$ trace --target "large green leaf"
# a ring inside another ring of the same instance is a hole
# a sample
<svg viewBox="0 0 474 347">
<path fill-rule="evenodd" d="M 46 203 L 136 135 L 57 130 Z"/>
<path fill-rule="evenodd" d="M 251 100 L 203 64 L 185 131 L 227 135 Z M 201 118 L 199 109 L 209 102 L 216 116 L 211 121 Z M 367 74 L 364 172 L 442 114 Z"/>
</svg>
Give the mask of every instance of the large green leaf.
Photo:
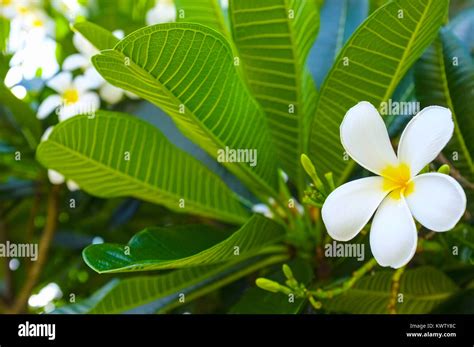
<svg viewBox="0 0 474 347">
<path fill-rule="evenodd" d="M 454 135 L 445 151 L 448 159 L 452 161 L 456 168 L 469 180 L 474 180 L 474 165 L 473 161 L 474 147 L 474 140 L 472 135 L 474 131 L 474 99 L 472 93 L 474 89 L 474 66 L 469 53 L 458 39 L 448 30 L 442 30 L 438 40 L 429 48 L 416 65 L 416 90 L 418 98 L 423 107 L 431 105 L 439 105 L 447 107 L 452 111 L 455 126 Z M 453 152 L 457 153 L 457 160 L 453 160 Z"/>
<path fill-rule="evenodd" d="M 187 267 L 192 266 L 218 263 L 238 258 L 243 259 L 282 239 L 284 235 L 284 228 L 275 222 L 260 215 L 254 215 L 249 221 L 233 234 L 221 230 L 200 225 L 179 226 L 163 228 L 149 228 L 135 235 L 127 245 L 107 244 L 91 245 L 84 250 L 83 255 L 85 261 L 91 268 L 100 273 L 134 271 L 144 271 Z"/>
<path fill-rule="evenodd" d="M 283 168 L 302 190 L 304 186 L 305 174 L 299 160 L 301 154 L 307 152 L 308 122 L 315 111 L 316 91 L 311 75 L 305 66 L 308 53 L 315 39 L 319 26 L 319 16 L 315 1 L 275 0 L 270 3 L 263 0 L 239 0 L 230 2 L 230 19 L 235 43 L 240 55 L 249 86 L 265 111 L 277 151 Z"/>
<path fill-rule="evenodd" d="M 455 293 L 457 292 L 458 288 L 454 282 L 442 272 L 430 267 L 421 267 L 413 270 L 407 270 L 401 277 L 398 293 L 403 295 L 403 301 L 399 302 L 397 297 L 396 312 L 416 314 L 421 313 L 428 313 L 435 307 Z M 375 314 L 388 313 L 388 307 L 391 295 L 391 290 L 393 271 L 380 271 L 371 276 L 367 276 L 358 281 L 354 287 L 345 293 L 328 300 L 323 303 L 323 307 L 332 312 L 359 313 L 371 313 Z"/>
<path fill-rule="evenodd" d="M 96 24 L 87 21 L 83 21 L 73 24 L 73 30 L 78 32 L 88 40 L 93 46 L 99 50 L 112 48 L 120 41 L 109 31 Z"/>
<path fill-rule="evenodd" d="M 229 38 L 229 31 L 223 15 L 223 13 L 218 0 L 174 0 L 177 12 L 176 22 L 192 22 L 199 23 L 218 31 Z"/>
<path fill-rule="evenodd" d="M 151 313 L 167 311 L 175 307 L 186 304 L 195 299 L 249 274 L 267 266 L 285 261 L 288 257 L 287 255 L 274 255 L 257 257 L 240 262 L 236 262 L 195 267 L 173 271 L 169 274 L 149 276 L 141 276 L 118 280 L 114 280 L 84 302 L 60 308 L 53 313 L 89 313 L 93 314 L 130 313 Z M 180 301 L 180 294 L 184 294 L 184 303 Z"/>
<path fill-rule="evenodd" d="M 41 143 L 37 151 L 37 158 L 46 167 L 59 171 L 68 178 L 77 182 L 82 189 L 94 195 L 106 198 L 130 196 L 163 205 L 175 211 L 195 214 L 223 220 L 227 222 L 242 223 L 248 214 L 236 199 L 233 192 L 214 174 L 194 158 L 172 145 L 158 129 L 143 121 L 122 113 L 99 111 L 92 120 L 85 115 L 74 117 L 56 126 L 47 141 Z"/>
<path fill-rule="evenodd" d="M 235 66 L 231 48 L 223 36 L 215 31 L 199 24 L 181 23 L 171 23 L 151 26 L 139 30 L 123 39 L 112 50 L 104 50 L 93 58 L 94 65 L 106 80 L 118 87 L 128 90 L 150 101 L 161 108 L 170 115 L 183 133 L 209 153 L 212 157 L 217 158 L 220 151 L 226 148 L 244 150 L 256 150 L 258 155 L 258 164 L 252 167 L 249 162 L 236 162 L 236 160 L 226 160 L 222 163 L 256 193 L 262 195 L 274 195 L 277 184 L 276 160 L 273 154 L 273 148 L 263 112 L 249 92 Z"/>
<path fill-rule="evenodd" d="M 390 2 L 374 12 L 357 30 L 345 45 L 321 89 L 317 109 L 311 129 L 310 154 L 318 170 L 322 172 L 332 171 L 338 182 L 345 180 L 355 164 L 346 160 L 339 137 L 339 126 L 348 109 L 364 99 L 377 107 L 392 96 L 399 82 L 413 63 L 419 58 L 425 49 L 434 39 L 447 13 L 448 0 L 398 0 Z"/>
<path fill-rule="evenodd" d="M 331 68 L 339 53 L 345 43 L 356 29 L 363 21 L 367 17 L 369 8 L 369 0 L 332 0 L 330 1 L 325 1 L 320 12 L 320 28 L 317 39 L 310 52 L 308 58 L 308 68 L 311 72 L 315 81 L 318 86 L 322 85 L 327 74 Z"/>
</svg>

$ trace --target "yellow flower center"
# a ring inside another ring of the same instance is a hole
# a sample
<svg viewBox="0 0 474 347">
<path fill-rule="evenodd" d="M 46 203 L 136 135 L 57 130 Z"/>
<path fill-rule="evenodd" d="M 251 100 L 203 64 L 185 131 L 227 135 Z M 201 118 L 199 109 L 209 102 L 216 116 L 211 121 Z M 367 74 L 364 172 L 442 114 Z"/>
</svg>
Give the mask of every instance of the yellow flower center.
<svg viewBox="0 0 474 347">
<path fill-rule="evenodd" d="M 12 2 L 12 0 L 0 0 L 0 4 L 6 6 L 10 5 Z"/>
<path fill-rule="evenodd" d="M 384 179 L 383 184 L 383 190 L 391 192 L 389 196 L 395 199 L 400 199 L 402 194 L 406 196 L 410 195 L 414 190 L 414 184 L 410 176 L 410 168 L 406 163 L 402 163 L 397 166 L 388 166 L 382 170 L 381 175 Z"/>
<path fill-rule="evenodd" d="M 23 15 L 27 14 L 29 11 L 28 7 L 21 5 L 17 7 L 18 14 L 19 13 Z"/>
<path fill-rule="evenodd" d="M 66 105 L 67 104 L 73 104 L 77 102 L 79 98 L 79 94 L 77 90 L 75 89 L 67 89 L 63 94 L 63 99 Z"/>
<path fill-rule="evenodd" d="M 33 26 L 36 27 L 43 27 L 44 24 L 42 20 L 38 19 L 34 19 L 32 23 Z"/>
</svg>

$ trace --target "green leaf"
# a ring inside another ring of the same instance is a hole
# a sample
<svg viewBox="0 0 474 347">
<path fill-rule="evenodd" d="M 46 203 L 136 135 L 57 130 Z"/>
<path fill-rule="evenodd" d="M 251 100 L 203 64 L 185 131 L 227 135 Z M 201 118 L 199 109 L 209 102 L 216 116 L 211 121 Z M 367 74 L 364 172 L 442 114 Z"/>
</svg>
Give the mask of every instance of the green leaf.
<svg viewBox="0 0 474 347">
<path fill-rule="evenodd" d="M 225 160 L 224 165 L 258 195 L 275 195 L 277 184 L 276 160 L 273 154 L 273 148 L 263 112 L 246 87 L 233 63 L 234 59 L 230 45 L 223 36 L 213 30 L 198 24 L 182 23 L 171 23 L 151 26 L 139 30 L 123 39 L 111 50 L 105 50 L 93 57 L 93 64 L 106 80 L 116 86 L 130 91 L 150 101 L 168 113 L 186 136 L 199 145 L 214 158 L 227 146 L 231 149 L 256 150 L 258 155 L 258 163 L 253 167 L 247 162 L 240 162 Z"/>
<path fill-rule="evenodd" d="M 190 22 L 202 24 L 215 30 L 227 37 L 229 37 L 229 31 L 224 18 L 223 13 L 218 0 L 176 0 L 174 1 L 177 11 L 176 22 Z"/>
<path fill-rule="evenodd" d="M 474 140 L 472 135 L 474 131 L 474 99 L 472 93 L 474 89 L 474 65 L 468 52 L 457 38 L 448 30 L 442 30 L 438 40 L 428 49 L 416 65 L 416 90 L 418 98 L 423 107 L 431 105 L 439 105 L 447 107 L 452 111 L 455 126 L 454 135 L 445 150 L 448 160 L 452 160 L 451 152 L 458 152 L 458 159 L 454 163 L 456 168 L 471 182 L 474 178 L 474 165 L 473 161 L 474 147 Z"/>
<path fill-rule="evenodd" d="M 109 31 L 96 24 L 86 21 L 82 21 L 72 25 L 73 30 L 78 32 L 88 40 L 93 46 L 99 50 L 108 49 L 112 48 L 120 41 Z"/>
<path fill-rule="evenodd" d="M 27 104 L 15 97 L 7 87 L 0 81 L 0 105 L 4 107 L 8 111 L 7 115 L 2 112 L 0 116 L 0 134 L 8 128 L 15 129 L 16 127 L 18 132 L 21 132 L 30 148 L 35 149 L 41 135 L 41 125 L 35 114 L 28 104 Z"/>
<path fill-rule="evenodd" d="M 474 8 L 471 4 L 471 7 L 461 11 L 458 15 L 448 23 L 448 27 L 451 31 L 454 34 L 467 46 L 472 57 L 474 54 Z"/>
<path fill-rule="evenodd" d="M 103 314 L 122 313 L 127 312 L 132 313 L 151 313 L 167 311 L 183 304 L 179 301 L 181 293 L 185 295 L 185 302 L 188 303 L 197 298 L 249 274 L 267 266 L 284 261 L 289 257 L 285 255 L 275 255 L 268 257 L 258 257 L 239 262 L 211 265 L 181 269 L 162 275 L 135 277 L 113 281 L 86 302 L 67 306 L 58 309 L 53 313 L 80 313 Z"/>
<path fill-rule="evenodd" d="M 258 252 L 266 246 L 273 244 L 281 240 L 285 234 L 282 226 L 260 215 L 254 215 L 249 221 L 233 234 L 216 229 L 200 225 L 192 225 L 161 228 L 149 228 L 137 234 L 129 241 L 128 245 L 108 244 L 90 245 L 84 250 L 83 255 L 85 262 L 94 270 L 100 273 L 134 271 L 143 271 L 178 268 L 200 265 L 218 263 L 238 258 L 243 259 Z"/>
<path fill-rule="evenodd" d="M 301 312 L 305 303 L 304 299 L 295 298 L 295 302 L 289 302 L 289 297 L 281 293 L 274 293 L 263 290 L 257 287 L 251 287 L 241 297 L 239 301 L 232 307 L 229 313 L 240 314 L 295 314 Z M 296 279 L 300 283 L 309 284 L 313 277 L 313 269 L 307 260 L 296 259 L 288 263 L 291 268 Z M 283 284 L 286 279 L 282 272 L 281 265 L 276 272 L 269 276 L 265 277 Z"/>
<path fill-rule="evenodd" d="M 391 97 L 399 82 L 413 63 L 418 59 L 435 37 L 441 24 L 446 17 L 448 6 L 448 0 L 400 0 L 390 2 L 374 12 L 357 30 L 347 42 L 321 88 L 317 109 L 311 129 L 310 154 L 319 172 L 332 171 L 336 180 L 340 183 L 346 180 L 355 163 L 344 160 L 344 151 L 339 138 L 339 126 L 348 109 L 363 100 L 368 101 L 377 107 Z"/>
<path fill-rule="evenodd" d="M 321 85 L 343 46 L 352 34 L 368 15 L 369 4 L 369 0 L 333 0 L 331 1 L 325 1 L 321 9 L 320 17 L 321 23 L 317 39 L 309 54 L 308 61 L 308 67 L 312 74 L 317 85 Z"/>
<path fill-rule="evenodd" d="M 458 288 L 454 282 L 443 273 L 432 267 L 422 267 L 405 271 L 400 280 L 400 286 L 398 292 L 403 294 L 403 302 L 397 302 L 396 307 L 396 313 L 411 314 L 428 313 L 435 307 L 455 293 L 457 292 Z M 356 283 L 354 287 L 345 293 L 328 300 L 323 303 L 323 307 L 332 312 L 339 312 L 365 314 L 377 314 L 388 313 L 388 307 L 391 296 L 391 290 L 393 271 L 380 271 L 371 276 L 364 277 Z"/>
<path fill-rule="evenodd" d="M 315 111 L 316 89 L 311 76 L 306 67 L 306 60 L 319 28 L 319 16 L 315 1 L 275 0 L 270 3 L 262 0 L 239 0 L 230 2 L 230 18 L 235 44 L 239 52 L 248 84 L 267 115 L 268 122 L 283 169 L 296 182 L 302 193 L 304 188 L 305 174 L 299 162 L 300 154 L 307 152 L 308 123 Z"/>
<path fill-rule="evenodd" d="M 96 196 L 106 198 L 130 196 L 163 205 L 175 211 L 200 215 L 234 223 L 243 223 L 249 214 L 237 201 L 233 192 L 214 174 L 194 158 L 172 145 L 158 129 L 143 121 L 122 113 L 100 111 L 91 119 L 85 115 L 74 117 L 56 126 L 47 141 L 41 143 L 37 151 L 37 158 L 45 166 L 60 172 L 66 177 L 77 182 L 84 191 Z"/>
<path fill-rule="evenodd" d="M 10 20 L 2 16 L 0 16 L 0 53 L 5 54 L 8 43 L 8 40 L 10 32 Z"/>
</svg>

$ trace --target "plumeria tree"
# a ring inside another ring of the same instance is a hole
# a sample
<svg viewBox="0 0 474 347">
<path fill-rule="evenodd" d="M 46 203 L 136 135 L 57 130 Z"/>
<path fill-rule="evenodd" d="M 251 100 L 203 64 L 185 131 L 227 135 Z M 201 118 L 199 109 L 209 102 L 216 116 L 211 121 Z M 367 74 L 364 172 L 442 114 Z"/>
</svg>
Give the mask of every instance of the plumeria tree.
<svg viewBox="0 0 474 347">
<path fill-rule="evenodd" d="M 470 1 L 396 0 L 392 1 L 346 0 L 246 0 L 48 1 L 1 1 L 0 20 L 1 75 L 0 94 L 0 259 L 6 264 L 0 272 L 3 312 L 108 313 L 194 312 L 199 313 L 398 313 L 465 312 L 472 309 L 474 232 L 472 225 L 472 194 L 474 178 L 472 129 L 474 77 L 473 42 L 474 5 Z"/>
</svg>

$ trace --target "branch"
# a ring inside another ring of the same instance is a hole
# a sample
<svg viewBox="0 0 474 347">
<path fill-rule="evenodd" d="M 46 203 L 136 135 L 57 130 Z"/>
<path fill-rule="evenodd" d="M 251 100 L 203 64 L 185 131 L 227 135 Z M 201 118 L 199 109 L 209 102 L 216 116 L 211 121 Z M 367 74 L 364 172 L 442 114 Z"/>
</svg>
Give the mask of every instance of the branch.
<svg viewBox="0 0 474 347">
<path fill-rule="evenodd" d="M 12 273 L 9 266 L 9 258 L 5 256 L 4 261 L 5 284 L 5 293 L 3 298 L 3 304 L 8 304 L 12 302 L 13 296 L 13 280 Z M 7 226 L 6 228 L 5 222 L 0 220 L 0 242 L 5 244 L 8 239 Z"/>
<path fill-rule="evenodd" d="M 11 313 L 21 313 L 25 308 L 32 292 L 39 279 L 47 258 L 48 251 L 57 227 L 59 210 L 58 206 L 59 194 L 61 186 L 57 185 L 53 185 L 48 198 L 48 211 L 46 223 L 40 240 L 38 259 L 29 269 L 26 282 L 22 288 L 11 310 Z"/>
<path fill-rule="evenodd" d="M 341 294 L 353 287 L 357 281 L 370 271 L 377 265 L 377 261 L 373 258 L 353 273 L 352 277 L 347 280 L 340 286 L 336 288 L 327 290 L 319 289 L 308 291 L 308 295 L 320 299 L 330 299 L 336 296 Z"/>
<path fill-rule="evenodd" d="M 467 179 L 463 176 L 462 175 L 444 155 L 444 154 L 440 153 L 437 158 L 438 161 L 443 164 L 449 165 L 451 173 L 451 175 L 467 188 L 474 190 L 474 184 Z"/>
<path fill-rule="evenodd" d="M 400 279 L 404 272 L 405 268 L 406 267 L 402 267 L 398 269 L 397 269 L 393 275 L 392 277 L 391 288 L 391 293 L 389 302 L 388 307 L 388 312 L 391 314 L 395 314 L 397 313 L 396 309 L 397 299 L 399 292 L 400 283 Z"/>
</svg>

